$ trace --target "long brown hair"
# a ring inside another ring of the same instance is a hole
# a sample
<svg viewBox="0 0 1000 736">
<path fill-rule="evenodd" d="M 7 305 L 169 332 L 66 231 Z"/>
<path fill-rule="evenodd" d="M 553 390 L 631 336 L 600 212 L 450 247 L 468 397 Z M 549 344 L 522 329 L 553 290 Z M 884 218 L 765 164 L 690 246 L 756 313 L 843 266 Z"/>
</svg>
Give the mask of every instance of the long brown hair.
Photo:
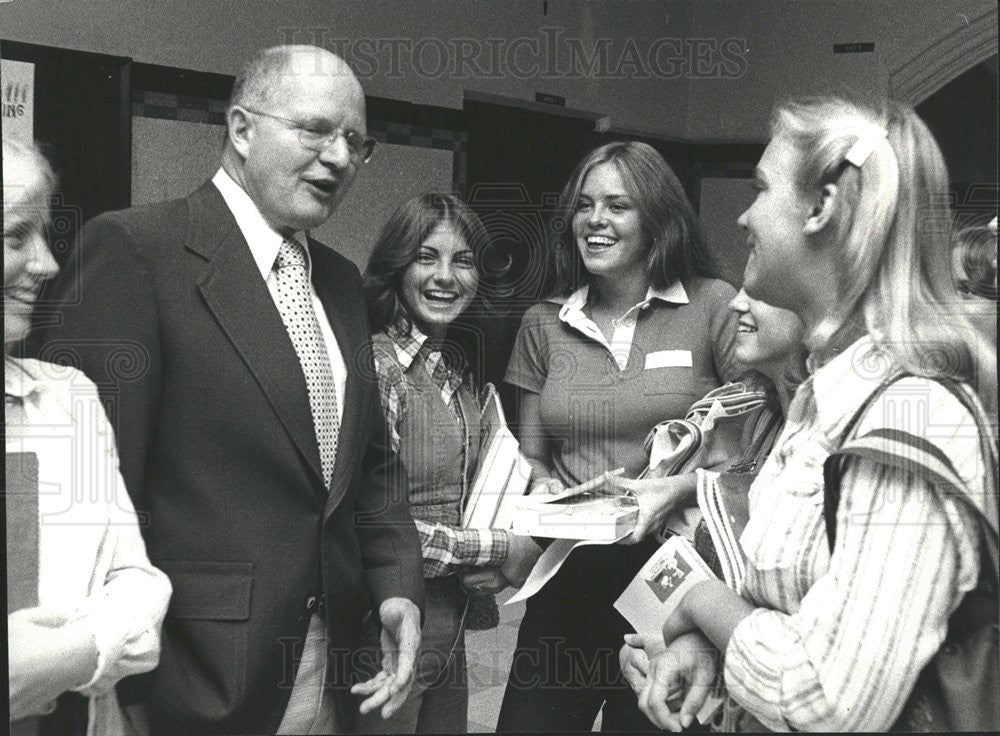
<svg viewBox="0 0 1000 736">
<path fill-rule="evenodd" d="M 605 163 L 614 163 L 628 193 L 634 200 L 649 248 L 646 271 L 649 284 L 658 289 L 664 289 L 679 280 L 683 282 L 694 276 L 714 277 L 717 271 L 705 244 L 698 220 L 677 176 L 656 149 L 646 143 L 629 141 L 607 143 L 590 152 L 575 168 L 561 194 L 557 211 L 551 221 L 549 231 L 549 248 L 555 271 L 553 295 L 564 295 L 589 282 L 589 275 L 584 268 L 572 235 L 572 221 L 581 189 L 588 174 L 596 167 Z"/>
<path fill-rule="evenodd" d="M 409 329 L 407 312 L 399 295 L 399 287 L 405 271 L 416 260 L 420 247 L 429 235 L 442 223 L 450 224 L 463 238 L 474 254 L 477 269 L 482 272 L 482 255 L 489 247 L 490 239 L 479 219 L 467 205 L 451 194 L 427 193 L 413 198 L 402 204 L 391 216 L 381 232 L 368 262 L 364 276 L 364 291 L 372 332 L 379 332 L 389 325 L 402 320 Z"/>
</svg>

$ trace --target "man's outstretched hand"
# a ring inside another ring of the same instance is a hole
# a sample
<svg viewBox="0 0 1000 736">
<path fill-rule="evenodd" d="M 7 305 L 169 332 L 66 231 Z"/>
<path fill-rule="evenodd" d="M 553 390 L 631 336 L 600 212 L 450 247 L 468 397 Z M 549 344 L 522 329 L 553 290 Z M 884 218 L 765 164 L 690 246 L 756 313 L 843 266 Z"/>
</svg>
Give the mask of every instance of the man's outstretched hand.
<svg viewBox="0 0 1000 736">
<path fill-rule="evenodd" d="M 413 684 L 415 662 L 421 639 L 419 607 L 407 598 L 395 597 L 384 600 L 379 609 L 379 616 L 382 628 L 381 636 L 382 668 L 374 677 L 351 688 L 351 694 L 367 696 L 360 706 L 360 713 L 366 714 L 380 707 L 382 719 L 388 719 L 405 701 Z"/>
</svg>

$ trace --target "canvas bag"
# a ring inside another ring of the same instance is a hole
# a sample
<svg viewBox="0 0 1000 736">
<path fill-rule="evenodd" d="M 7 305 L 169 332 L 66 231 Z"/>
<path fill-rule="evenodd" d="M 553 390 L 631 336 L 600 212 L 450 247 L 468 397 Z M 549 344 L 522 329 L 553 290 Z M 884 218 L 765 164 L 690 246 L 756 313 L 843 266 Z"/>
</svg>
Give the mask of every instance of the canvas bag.
<svg viewBox="0 0 1000 736">
<path fill-rule="evenodd" d="M 824 465 L 824 514 L 829 547 L 833 551 L 844 459 L 851 457 L 864 458 L 929 477 L 939 486 L 952 489 L 955 498 L 961 500 L 979 522 L 981 558 L 979 581 L 975 589 L 969 591 L 949 618 L 946 638 L 938 652 L 924 668 L 899 718 L 890 730 L 934 732 L 955 731 L 1000 731 L 1000 703 L 996 697 L 1000 689 L 1000 643 L 998 639 L 998 559 L 997 496 L 988 492 L 997 488 L 997 444 L 979 401 L 967 386 L 951 381 L 938 379 L 973 415 L 978 426 L 982 454 L 986 461 L 986 485 L 985 512 L 972 500 L 968 489 L 946 456 L 924 438 L 896 430 L 875 430 L 860 437 L 855 435 L 860 420 L 887 387 L 904 376 L 897 375 L 882 384 L 854 416 L 843 434 L 840 448 L 827 459 Z"/>
<path fill-rule="evenodd" d="M 711 391 L 691 406 L 684 419 L 672 419 L 657 424 L 645 438 L 644 447 L 650 459 L 647 467 L 638 478 L 661 478 L 691 472 L 698 468 L 721 468 L 743 453 L 747 438 L 748 420 L 752 413 L 766 405 L 768 394 L 766 390 L 749 382 L 737 381 L 722 386 Z M 703 515 L 696 505 L 670 514 L 660 538 L 675 532 L 694 542 L 695 530 Z"/>
</svg>

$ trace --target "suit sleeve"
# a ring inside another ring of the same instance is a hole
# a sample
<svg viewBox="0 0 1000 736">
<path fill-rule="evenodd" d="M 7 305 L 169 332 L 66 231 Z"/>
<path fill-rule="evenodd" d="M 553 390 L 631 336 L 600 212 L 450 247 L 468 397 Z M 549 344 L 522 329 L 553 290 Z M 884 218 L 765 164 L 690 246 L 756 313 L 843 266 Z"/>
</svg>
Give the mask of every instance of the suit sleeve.
<svg viewBox="0 0 1000 736">
<path fill-rule="evenodd" d="M 161 351 L 155 293 L 149 270 L 141 257 L 137 240 L 115 214 L 111 213 L 97 217 L 84 227 L 78 246 L 48 291 L 49 300 L 55 307 L 54 323 L 37 331 L 29 341 L 29 351 L 40 359 L 77 367 L 95 383 L 118 440 L 121 469 L 127 488 L 137 507 L 142 508 L 144 468 L 155 420 L 161 380 Z"/>
</svg>

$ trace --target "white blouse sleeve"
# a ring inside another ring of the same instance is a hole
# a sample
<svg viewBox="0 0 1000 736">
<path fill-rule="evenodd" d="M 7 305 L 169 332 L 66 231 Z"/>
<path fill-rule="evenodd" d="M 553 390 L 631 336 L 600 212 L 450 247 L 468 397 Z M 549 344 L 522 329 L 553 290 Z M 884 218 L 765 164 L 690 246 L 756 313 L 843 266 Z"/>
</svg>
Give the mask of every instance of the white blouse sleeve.
<svg viewBox="0 0 1000 736">
<path fill-rule="evenodd" d="M 827 572 L 813 583 L 795 613 L 759 608 L 737 626 L 726 650 L 725 679 L 729 694 L 771 729 L 816 731 L 887 730 L 898 717 L 922 669 L 937 652 L 946 635 L 948 619 L 965 593 L 977 585 L 979 524 L 964 504 L 919 476 L 861 459 L 847 463 L 837 518 L 836 543 Z M 940 396 L 932 417 L 949 436 L 930 438 L 951 457 L 962 476 L 975 478 L 982 468 L 975 425 L 967 411 L 951 396 Z M 873 417 L 894 416 L 877 405 Z"/>
<path fill-rule="evenodd" d="M 76 392 L 72 410 L 75 420 L 81 411 L 90 416 L 87 422 L 74 422 L 79 430 L 86 431 L 89 423 L 95 433 L 93 448 L 96 472 L 91 476 L 104 485 L 100 494 L 94 493 L 89 500 L 106 505 L 105 525 L 87 597 L 71 619 L 85 624 L 92 633 L 98 653 L 98 665 L 90 681 L 75 689 L 88 696 L 102 695 L 124 677 L 152 670 L 158 664 L 160 649 L 160 634 L 171 592 L 170 582 L 164 573 L 152 566 L 147 556 L 135 511 L 118 468 L 118 458 L 113 434 L 94 389 L 91 399 L 97 406 L 81 400 Z"/>
</svg>

